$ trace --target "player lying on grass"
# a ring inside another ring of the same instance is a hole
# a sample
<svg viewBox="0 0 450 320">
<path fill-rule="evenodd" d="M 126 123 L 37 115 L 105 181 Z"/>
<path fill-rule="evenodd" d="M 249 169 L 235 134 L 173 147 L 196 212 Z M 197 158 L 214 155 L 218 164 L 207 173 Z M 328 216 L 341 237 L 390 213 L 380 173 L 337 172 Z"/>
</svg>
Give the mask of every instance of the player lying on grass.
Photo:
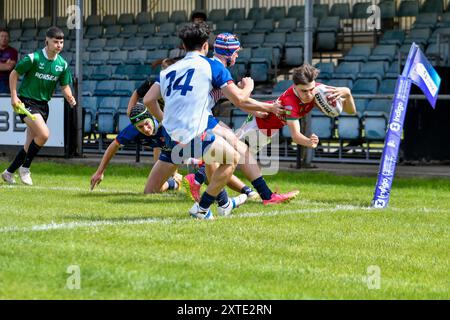
<svg viewBox="0 0 450 320">
<path fill-rule="evenodd" d="M 276 101 L 282 105 L 286 110 L 284 116 L 278 116 L 272 113 L 265 113 L 251 114 L 235 134 L 242 140 L 249 138 L 255 142 L 257 138 L 266 137 L 262 141 L 258 138 L 259 144 L 250 146 L 252 153 L 257 153 L 266 145 L 270 143 L 271 137 L 286 125 L 288 126 L 294 143 L 310 148 L 316 148 L 319 142 L 319 138 L 314 133 L 309 137 L 304 136 L 300 130 L 300 124 L 299 120 L 312 110 L 317 104 L 315 97 L 317 88 L 320 84 L 315 82 L 320 71 L 309 64 L 305 64 L 293 70 L 293 80 L 294 84 L 283 93 Z M 333 103 L 339 99 L 344 99 L 342 104 L 343 110 L 349 114 L 356 114 L 356 109 L 355 104 L 349 88 L 345 87 L 335 87 L 325 86 L 329 92 L 328 98 L 330 103 Z"/>
<path fill-rule="evenodd" d="M 50 133 L 47 123 L 49 115 L 49 102 L 58 83 L 65 98 L 72 107 L 76 105 L 70 86 L 72 79 L 68 63 L 60 56 L 64 43 L 64 34 L 62 30 L 56 27 L 50 27 L 46 33 L 45 48 L 24 56 L 10 74 L 9 81 L 11 92 L 11 101 L 14 111 L 18 113 L 22 121 L 27 127 L 25 144 L 8 168 L 2 174 L 2 179 L 9 184 L 15 184 L 14 173 L 18 168 L 21 181 L 27 185 L 34 185 L 31 177 L 30 168 L 32 161 L 48 140 Z M 17 93 L 17 82 L 23 74 L 23 80 Z M 24 107 L 29 112 L 24 112 L 19 109 Z"/>
<path fill-rule="evenodd" d="M 138 103 L 135 107 L 130 109 L 130 118 L 132 123 L 122 130 L 111 143 L 103 156 L 100 164 L 98 168 L 91 178 L 91 191 L 103 180 L 105 171 L 109 163 L 121 146 L 123 146 L 133 142 L 138 143 L 141 145 L 153 148 L 153 155 L 156 162 L 159 157 L 163 144 L 162 130 L 157 120 L 153 118 L 142 104 Z M 175 172 L 173 176 L 163 183 L 160 191 L 173 190 L 179 190 L 181 186 L 182 176 Z M 144 190 L 145 195 L 150 193 L 151 187 L 148 180 Z"/>
</svg>

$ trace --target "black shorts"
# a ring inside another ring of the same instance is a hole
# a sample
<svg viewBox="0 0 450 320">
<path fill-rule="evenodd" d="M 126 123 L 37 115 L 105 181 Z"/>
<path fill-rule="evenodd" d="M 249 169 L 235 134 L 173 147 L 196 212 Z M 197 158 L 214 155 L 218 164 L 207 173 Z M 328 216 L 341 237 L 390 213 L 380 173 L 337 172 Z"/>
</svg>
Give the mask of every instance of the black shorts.
<svg viewBox="0 0 450 320">
<path fill-rule="evenodd" d="M 43 118 L 45 122 L 47 122 L 49 114 L 49 107 L 47 102 L 43 101 L 38 101 L 36 100 L 23 97 L 19 97 L 19 98 L 24 104 L 26 109 L 32 114 L 40 114 Z M 24 120 L 26 116 L 27 115 L 20 114 L 19 116 L 23 124 L 24 122 L 25 124 Z"/>
</svg>

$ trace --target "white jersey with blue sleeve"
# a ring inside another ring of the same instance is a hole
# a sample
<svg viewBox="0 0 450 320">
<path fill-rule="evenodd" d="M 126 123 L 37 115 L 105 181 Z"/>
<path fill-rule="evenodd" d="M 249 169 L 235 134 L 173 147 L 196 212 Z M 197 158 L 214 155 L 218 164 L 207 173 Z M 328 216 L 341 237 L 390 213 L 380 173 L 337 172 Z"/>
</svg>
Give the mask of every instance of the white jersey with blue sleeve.
<svg viewBox="0 0 450 320">
<path fill-rule="evenodd" d="M 207 128 L 211 107 L 215 102 L 210 93 L 212 89 L 217 88 L 221 89 L 233 81 L 230 73 L 223 65 L 220 61 L 210 59 L 195 52 L 189 52 L 184 58 L 161 72 L 159 78 L 156 82 L 160 84 L 161 95 L 165 101 L 164 114 L 162 124 L 172 140 L 185 144 L 189 143 L 192 139 L 204 132 Z"/>
</svg>

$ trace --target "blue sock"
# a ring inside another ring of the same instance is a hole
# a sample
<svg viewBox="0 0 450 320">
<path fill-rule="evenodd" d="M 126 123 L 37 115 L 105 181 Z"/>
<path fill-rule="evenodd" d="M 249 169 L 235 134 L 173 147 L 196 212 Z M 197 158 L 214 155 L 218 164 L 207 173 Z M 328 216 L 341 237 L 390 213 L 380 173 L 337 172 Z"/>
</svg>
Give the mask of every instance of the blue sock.
<svg viewBox="0 0 450 320">
<path fill-rule="evenodd" d="M 249 187 L 248 186 L 244 186 L 241 190 L 240 192 L 243 194 L 246 194 L 247 196 L 252 192 L 254 191 Z"/>
<path fill-rule="evenodd" d="M 207 211 L 209 208 L 214 202 L 216 198 L 216 197 L 210 195 L 205 191 L 202 195 L 199 203 L 200 209 Z"/>
<path fill-rule="evenodd" d="M 226 193 L 225 189 L 222 189 L 218 195 L 216 199 L 218 203 L 218 205 L 222 207 L 227 204 L 229 200 L 227 192 Z"/>
<path fill-rule="evenodd" d="M 195 174 L 195 181 L 199 183 L 199 184 L 203 184 L 206 180 L 207 179 L 205 170 L 205 166 L 203 166 L 199 168 Z"/>
<path fill-rule="evenodd" d="M 253 188 L 254 187 L 256 189 L 260 196 L 262 200 L 269 200 L 271 197 L 273 193 L 269 188 L 266 183 L 263 177 L 262 176 L 252 181 Z"/>
<path fill-rule="evenodd" d="M 175 178 L 171 177 L 167 180 L 168 186 L 168 190 L 176 190 L 174 189 L 178 188 L 178 183 L 173 179 Z"/>
</svg>

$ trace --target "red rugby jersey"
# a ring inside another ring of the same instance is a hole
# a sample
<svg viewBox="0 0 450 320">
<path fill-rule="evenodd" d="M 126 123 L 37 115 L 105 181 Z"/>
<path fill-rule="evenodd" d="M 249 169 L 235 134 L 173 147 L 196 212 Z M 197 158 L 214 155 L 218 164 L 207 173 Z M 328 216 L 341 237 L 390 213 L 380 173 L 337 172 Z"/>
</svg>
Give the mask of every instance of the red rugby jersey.
<svg viewBox="0 0 450 320">
<path fill-rule="evenodd" d="M 296 95 L 294 91 L 294 85 L 293 85 L 285 91 L 278 99 L 282 105 L 286 108 L 286 115 L 281 118 L 277 117 L 274 113 L 269 113 L 268 117 L 264 118 L 255 118 L 259 129 L 264 129 L 268 130 L 268 135 L 272 135 L 269 129 L 280 129 L 286 124 L 286 120 L 295 120 L 299 119 L 303 117 L 314 108 L 315 104 L 315 99 L 308 103 L 303 103 Z M 320 85 L 316 82 L 316 86 Z"/>
</svg>

